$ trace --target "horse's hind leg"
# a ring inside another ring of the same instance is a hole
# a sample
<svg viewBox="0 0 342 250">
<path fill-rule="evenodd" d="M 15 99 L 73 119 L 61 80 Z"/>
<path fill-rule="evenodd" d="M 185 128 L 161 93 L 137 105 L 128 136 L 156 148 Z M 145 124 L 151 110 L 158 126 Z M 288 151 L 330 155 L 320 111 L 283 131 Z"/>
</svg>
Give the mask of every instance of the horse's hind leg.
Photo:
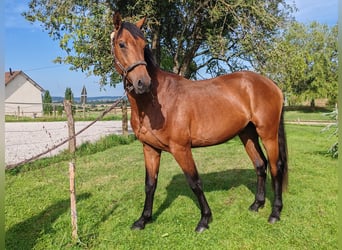
<svg viewBox="0 0 342 250">
<path fill-rule="evenodd" d="M 252 161 L 256 171 L 257 177 L 257 188 L 254 201 L 250 207 L 250 210 L 257 212 L 259 208 L 264 206 L 265 202 L 265 187 L 266 177 L 267 161 L 260 146 L 259 142 L 259 138 L 254 125 L 251 123 L 241 132 L 240 132 L 239 136 L 245 148 L 247 153 Z"/>
<path fill-rule="evenodd" d="M 274 192 L 274 199 L 272 207 L 272 212 L 268 220 L 271 223 L 273 223 L 280 220 L 280 214 L 283 207 L 282 196 L 282 191 L 284 172 L 283 173 L 284 164 L 279 157 L 280 156 L 279 147 L 278 130 L 274 127 L 269 126 L 265 126 L 261 129 L 256 129 L 260 137 L 266 151 L 269 163 L 270 171 L 272 179 L 272 185 Z"/>
<path fill-rule="evenodd" d="M 270 138 L 268 139 L 264 139 L 262 140 L 265 148 L 267 152 L 268 158 L 270 165 L 270 171 L 272 179 L 272 184 L 274 191 L 274 199 L 273 203 L 272 212 L 268 220 L 271 223 L 273 223 L 280 220 L 280 214 L 283 206 L 282 197 L 283 174 L 281 170 L 281 165 L 282 163 L 278 160 L 279 156 L 279 149 L 277 137 L 272 139 Z"/>
</svg>

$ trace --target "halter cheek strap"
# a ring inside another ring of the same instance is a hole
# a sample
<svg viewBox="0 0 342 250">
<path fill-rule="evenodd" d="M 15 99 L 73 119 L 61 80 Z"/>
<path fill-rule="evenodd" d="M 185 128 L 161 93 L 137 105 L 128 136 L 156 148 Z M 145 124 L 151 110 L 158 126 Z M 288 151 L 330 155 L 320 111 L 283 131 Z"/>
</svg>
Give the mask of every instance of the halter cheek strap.
<svg viewBox="0 0 342 250">
<path fill-rule="evenodd" d="M 125 89 L 129 92 L 130 92 L 133 90 L 133 86 L 128 86 L 128 82 L 129 82 L 133 85 L 132 81 L 128 78 L 128 73 L 134 69 L 136 67 L 140 65 L 147 65 L 146 61 L 141 60 L 134 63 L 126 68 L 119 62 L 115 56 L 115 52 L 114 51 L 115 47 L 114 42 L 115 34 L 113 31 L 111 34 L 111 51 L 114 58 L 114 63 L 119 67 L 122 72 L 122 76 Z"/>
</svg>

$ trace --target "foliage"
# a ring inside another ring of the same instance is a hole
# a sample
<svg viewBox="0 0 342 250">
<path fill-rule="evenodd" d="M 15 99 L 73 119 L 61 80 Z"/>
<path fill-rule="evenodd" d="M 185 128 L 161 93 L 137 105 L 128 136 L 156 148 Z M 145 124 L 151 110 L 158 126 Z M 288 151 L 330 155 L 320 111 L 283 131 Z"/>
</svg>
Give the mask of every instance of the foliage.
<svg viewBox="0 0 342 250">
<path fill-rule="evenodd" d="M 331 155 L 332 157 L 337 158 L 338 156 L 338 110 L 337 105 L 334 110 L 332 112 L 324 114 L 334 120 L 335 122 L 334 124 L 328 125 L 322 130 L 323 132 L 332 130 L 331 137 L 337 138 L 336 139 L 336 140 L 330 147 L 328 151 Z"/>
<path fill-rule="evenodd" d="M 194 78 L 199 71 L 203 70 L 214 75 L 246 67 L 246 62 L 261 59 L 254 56 L 267 45 L 278 28 L 283 26 L 292 11 L 292 7 L 283 0 L 237 1 L 218 0 L 212 1 L 182 1 L 178 0 L 168 1 L 123 0 L 113 1 L 70 0 L 66 1 L 46 0 L 31 0 L 29 4 L 29 10 L 23 13 L 26 19 L 31 22 L 39 22 L 54 40 L 58 40 L 62 49 L 67 52 L 67 56 L 57 58 L 55 62 L 70 64 L 74 70 L 81 70 L 101 77 L 101 84 L 116 84 L 119 80 L 118 76 L 113 69 L 109 37 L 113 28 L 111 16 L 115 10 L 119 10 L 127 21 L 136 21 L 143 16 L 148 16 L 148 20 L 146 33 L 153 52 L 158 62 L 166 69 L 185 76 Z"/>
<path fill-rule="evenodd" d="M 78 228 L 81 244 L 71 246 L 70 204 L 69 195 L 68 160 L 57 163 L 45 163 L 43 169 L 34 169 L 13 175 L 6 173 L 5 224 L 6 249 L 204 249 L 338 249 L 337 230 L 338 225 L 337 196 L 338 191 L 337 160 L 326 156 L 325 149 L 332 140 L 319 136 L 320 127 L 286 125 L 289 146 L 290 168 L 289 191 L 284 194 L 284 205 L 281 222 L 271 225 L 266 221 L 271 210 L 270 202 L 273 198 L 270 180 L 267 181 L 266 204 L 257 214 L 247 210 L 254 197 L 256 176 L 251 163 L 238 139 L 213 147 L 195 149 L 193 153 L 202 179 L 206 196 L 212 210 L 214 219 L 207 231 L 199 235 L 193 231 L 200 217 L 199 208 L 182 172 L 171 155 L 166 153 L 162 155 L 158 186 L 155 196 L 153 223 L 147 225 L 143 231 L 130 231 L 130 224 L 139 217 L 143 206 L 145 174 L 141 144 L 137 142 L 108 149 L 102 152 L 77 158 L 76 165 L 76 177 Z"/>
<path fill-rule="evenodd" d="M 71 101 L 73 104 L 74 100 L 74 96 L 72 91 L 71 88 L 67 87 L 65 91 L 65 95 L 64 99 L 67 100 Z"/>
<path fill-rule="evenodd" d="M 58 105 L 57 108 L 57 114 L 60 116 L 62 116 L 64 108 L 62 105 Z"/>
<path fill-rule="evenodd" d="M 74 103 L 74 96 L 72 91 L 70 87 L 67 87 L 65 91 L 65 95 L 64 100 L 68 100 L 72 103 Z M 71 107 L 72 111 L 72 114 L 75 114 L 76 110 L 75 106 L 72 105 Z M 58 111 L 57 109 L 59 116 L 61 111 L 63 112 L 64 108 L 63 106 L 63 110 L 60 108 L 58 108 Z"/>
<path fill-rule="evenodd" d="M 337 68 L 338 64 L 337 53 L 337 25 L 332 27 L 314 22 L 306 25 L 296 22 L 291 22 L 287 29 L 282 33 L 280 33 L 273 46 L 267 52 L 264 56 L 267 60 L 262 65 L 256 65 L 256 68 L 277 82 L 288 97 L 289 105 L 293 105 L 295 101 L 307 100 L 311 101 L 317 98 L 329 98 L 331 104 L 335 104 L 337 100 Z"/>
<path fill-rule="evenodd" d="M 43 114 L 46 115 L 51 115 L 53 110 L 52 103 L 52 98 L 48 90 L 46 90 L 43 97 Z"/>
</svg>

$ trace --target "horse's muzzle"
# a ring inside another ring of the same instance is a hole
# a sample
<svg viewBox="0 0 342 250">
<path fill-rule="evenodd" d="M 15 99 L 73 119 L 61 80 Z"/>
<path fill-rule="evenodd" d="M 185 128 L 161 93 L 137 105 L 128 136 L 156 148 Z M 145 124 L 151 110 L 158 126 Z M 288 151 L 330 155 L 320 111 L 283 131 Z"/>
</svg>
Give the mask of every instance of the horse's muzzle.
<svg viewBox="0 0 342 250">
<path fill-rule="evenodd" d="M 134 90 L 136 94 L 142 94 L 150 92 L 151 88 L 151 81 L 150 77 L 145 77 L 138 80 L 134 83 L 133 84 Z"/>
</svg>

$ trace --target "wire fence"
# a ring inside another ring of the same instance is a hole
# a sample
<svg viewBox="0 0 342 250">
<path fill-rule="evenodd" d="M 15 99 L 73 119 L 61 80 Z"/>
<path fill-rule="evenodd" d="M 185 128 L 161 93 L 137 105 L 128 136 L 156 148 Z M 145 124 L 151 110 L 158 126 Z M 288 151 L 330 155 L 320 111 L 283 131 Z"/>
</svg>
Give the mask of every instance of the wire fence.
<svg viewBox="0 0 342 250">
<path fill-rule="evenodd" d="M 33 152 L 28 158 L 26 153 L 24 159 L 11 163 L 7 164 L 6 169 L 12 169 L 18 166 L 35 160 L 47 154 L 51 154 L 60 147 L 67 143 L 67 142 L 74 138 L 67 137 L 67 123 L 60 123 L 58 127 L 50 128 L 46 125 L 41 128 L 38 125 L 20 134 L 20 138 L 16 137 L 16 143 L 11 142 L 11 135 L 8 133 L 22 132 L 21 126 L 25 126 L 25 123 L 22 123 L 13 130 L 4 132 L 7 134 L 8 141 L 6 138 L 6 150 L 11 149 L 14 158 L 19 158 L 22 153 L 14 149 L 19 147 L 26 152 Z M 93 121 L 88 123 L 74 135 L 77 137 L 82 133 L 87 130 L 92 126 L 98 121 L 103 119 L 104 116 L 120 106 L 125 97 L 121 97 L 112 104 L 104 109 Z M 45 137 L 45 151 L 37 153 L 35 149 L 37 145 L 42 143 L 42 137 Z M 55 135 L 60 133 L 60 130 L 63 130 L 66 136 L 61 138 Z M 27 136 L 31 139 L 27 142 Z M 42 136 L 42 130 L 44 135 L 46 136 Z M 103 135 L 103 132 L 100 133 Z M 33 135 L 37 134 L 37 136 Z"/>
<path fill-rule="evenodd" d="M 5 102 L 5 112 L 6 118 L 14 120 L 18 120 L 26 118 L 40 118 L 42 117 L 54 119 L 66 118 L 63 103 L 44 103 L 10 102 Z M 97 115 L 98 116 L 109 107 L 113 104 L 111 103 L 95 103 L 82 104 L 76 103 L 72 105 L 73 114 L 76 119 L 81 118 L 96 119 Z M 122 115 L 121 103 L 120 103 L 110 111 L 109 115 L 116 116 Z M 130 107 L 127 108 L 128 113 L 130 113 Z"/>
</svg>

